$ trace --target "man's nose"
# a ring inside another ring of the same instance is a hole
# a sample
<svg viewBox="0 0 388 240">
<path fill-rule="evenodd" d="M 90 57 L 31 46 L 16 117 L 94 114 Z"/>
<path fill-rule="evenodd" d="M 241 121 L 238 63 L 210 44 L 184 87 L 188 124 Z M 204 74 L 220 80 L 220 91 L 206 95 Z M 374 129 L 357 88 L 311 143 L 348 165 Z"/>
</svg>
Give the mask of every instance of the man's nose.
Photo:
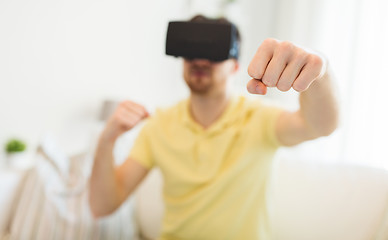
<svg viewBox="0 0 388 240">
<path fill-rule="evenodd" d="M 194 64 L 200 66 L 207 66 L 211 64 L 212 62 L 210 60 L 206 59 L 194 59 L 191 61 L 193 65 Z"/>
</svg>

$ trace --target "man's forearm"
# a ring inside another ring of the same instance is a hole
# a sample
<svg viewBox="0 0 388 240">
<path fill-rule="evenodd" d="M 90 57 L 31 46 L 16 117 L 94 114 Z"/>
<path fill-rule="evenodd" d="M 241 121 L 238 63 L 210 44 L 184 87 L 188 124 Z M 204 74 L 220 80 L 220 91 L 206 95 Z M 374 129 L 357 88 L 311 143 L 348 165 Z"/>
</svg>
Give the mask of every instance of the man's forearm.
<svg viewBox="0 0 388 240">
<path fill-rule="evenodd" d="M 104 130 L 100 137 L 98 145 L 96 150 L 90 183 L 89 202 L 93 215 L 97 217 L 107 215 L 116 210 L 125 200 L 128 195 L 146 175 L 148 171 L 132 161 L 125 161 L 128 163 L 121 165 L 117 171 L 114 165 L 113 150 L 116 139 L 123 133 L 128 131 L 141 121 L 149 116 L 144 107 L 131 101 L 123 101 L 118 106 L 116 110 L 108 120 Z"/>
<path fill-rule="evenodd" d="M 114 145 L 114 141 L 106 140 L 100 138 L 98 146 L 95 154 L 94 161 L 90 183 L 90 187 L 89 200 L 92 212 L 94 216 L 98 217 L 102 216 L 107 215 L 113 212 L 121 203 L 120 185 L 115 174 L 113 152 Z"/>
<path fill-rule="evenodd" d="M 338 120 L 339 116 L 337 100 L 335 94 L 332 81 L 331 76 L 330 70 L 327 70 L 325 74 L 321 77 L 313 82 L 309 88 L 305 91 L 300 94 L 299 98 L 300 104 L 300 108 L 299 112 L 305 123 L 309 128 L 313 136 L 317 137 L 322 136 L 326 136 L 333 132 L 336 128 L 338 124 Z"/>
</svg>

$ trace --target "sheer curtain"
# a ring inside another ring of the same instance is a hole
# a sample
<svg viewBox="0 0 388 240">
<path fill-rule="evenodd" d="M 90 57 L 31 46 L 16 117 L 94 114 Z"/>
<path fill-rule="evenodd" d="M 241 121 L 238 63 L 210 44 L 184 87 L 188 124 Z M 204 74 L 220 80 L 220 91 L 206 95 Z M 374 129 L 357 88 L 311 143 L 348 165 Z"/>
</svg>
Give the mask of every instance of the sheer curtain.
<svg viewBox="0 0 388 240">
<path fill-rule="evenodd" d="M 328 57 L 337 77 L 336 82 L 338 88 L 342 117 L 341 124 L 338 134 L 337 142 L 331 141 L 331 148 L 335 149 L 335 143 L 339 144 L 337 148 L 338 160 L 364 164 L 376 167 L 388 168 L 387 140 L 388 128 L 388 78 L 386 71 L 388 67 L 388 49 L 387 45 L 388 39 L 388 16 L 386 12 L 388 5 L 386 1 L 380 0 L 353 0 L 341 1 L 327 0 L 320 3 L 319 14 L 315 14 L 317 26 L 312 32 L 316 37 L 312 39 L 312 44 L 325 53 Z"/>
<path fill-rule="evenodd" d="M 345 159 L 361 162 L 388 169 L 387 139 L 388 135 L 388 78 L 387 74 L 388 66 L 388 49 L 387 45 L 388 41 L 388 16 L 386 11 L 388 6 L 387 1 L 371 0 L 363 0 L 356 2 L 354 28 L 354 38 L 351 40 L 354 47 L 354 51 L 350 53 L 351 64 L 349 70 L 350 73 L 344 86 L 347 98 L 346 107 L 348 107 L 344 137 L 345 142 L 342 154 Z"/>
</svg>

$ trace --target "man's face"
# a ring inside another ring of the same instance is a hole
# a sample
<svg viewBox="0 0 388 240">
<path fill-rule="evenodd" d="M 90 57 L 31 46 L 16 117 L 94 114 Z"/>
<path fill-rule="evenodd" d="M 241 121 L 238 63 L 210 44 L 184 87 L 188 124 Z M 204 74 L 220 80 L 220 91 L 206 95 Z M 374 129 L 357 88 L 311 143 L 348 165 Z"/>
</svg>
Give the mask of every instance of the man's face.
<svg viewBox="0 0 388 240">
<path fill-rule="evenodd" d="M 205 95 L 226 90 L 226 86 L 228 78 L 237 71 L 238 67 L 238 62 L 234 59 L 229 59 L 224 61 L 216 62 L 211 61 L 204 59 L 194 59 L 192 60 L 184 59 L 184 67 L 183 76 L 192 93 L 203 95 Z"/>
</svg>

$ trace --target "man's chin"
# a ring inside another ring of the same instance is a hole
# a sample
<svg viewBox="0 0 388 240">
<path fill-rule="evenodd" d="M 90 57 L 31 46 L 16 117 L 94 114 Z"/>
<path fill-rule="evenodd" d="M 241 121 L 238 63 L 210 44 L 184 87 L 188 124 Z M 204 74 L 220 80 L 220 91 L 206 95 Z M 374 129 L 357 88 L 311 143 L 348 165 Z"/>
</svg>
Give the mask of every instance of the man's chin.
<svg viewBox="0 0 388 240">
<path fill-rule="evenodd" d="M 209 86 L 200 86 L 193 84 L 188 84 L 188 88 L 189 87 L 191 92 L 195 94 L 201 95 L 205 95 L 210 91 L 211 87 Z"/>
</svg>

